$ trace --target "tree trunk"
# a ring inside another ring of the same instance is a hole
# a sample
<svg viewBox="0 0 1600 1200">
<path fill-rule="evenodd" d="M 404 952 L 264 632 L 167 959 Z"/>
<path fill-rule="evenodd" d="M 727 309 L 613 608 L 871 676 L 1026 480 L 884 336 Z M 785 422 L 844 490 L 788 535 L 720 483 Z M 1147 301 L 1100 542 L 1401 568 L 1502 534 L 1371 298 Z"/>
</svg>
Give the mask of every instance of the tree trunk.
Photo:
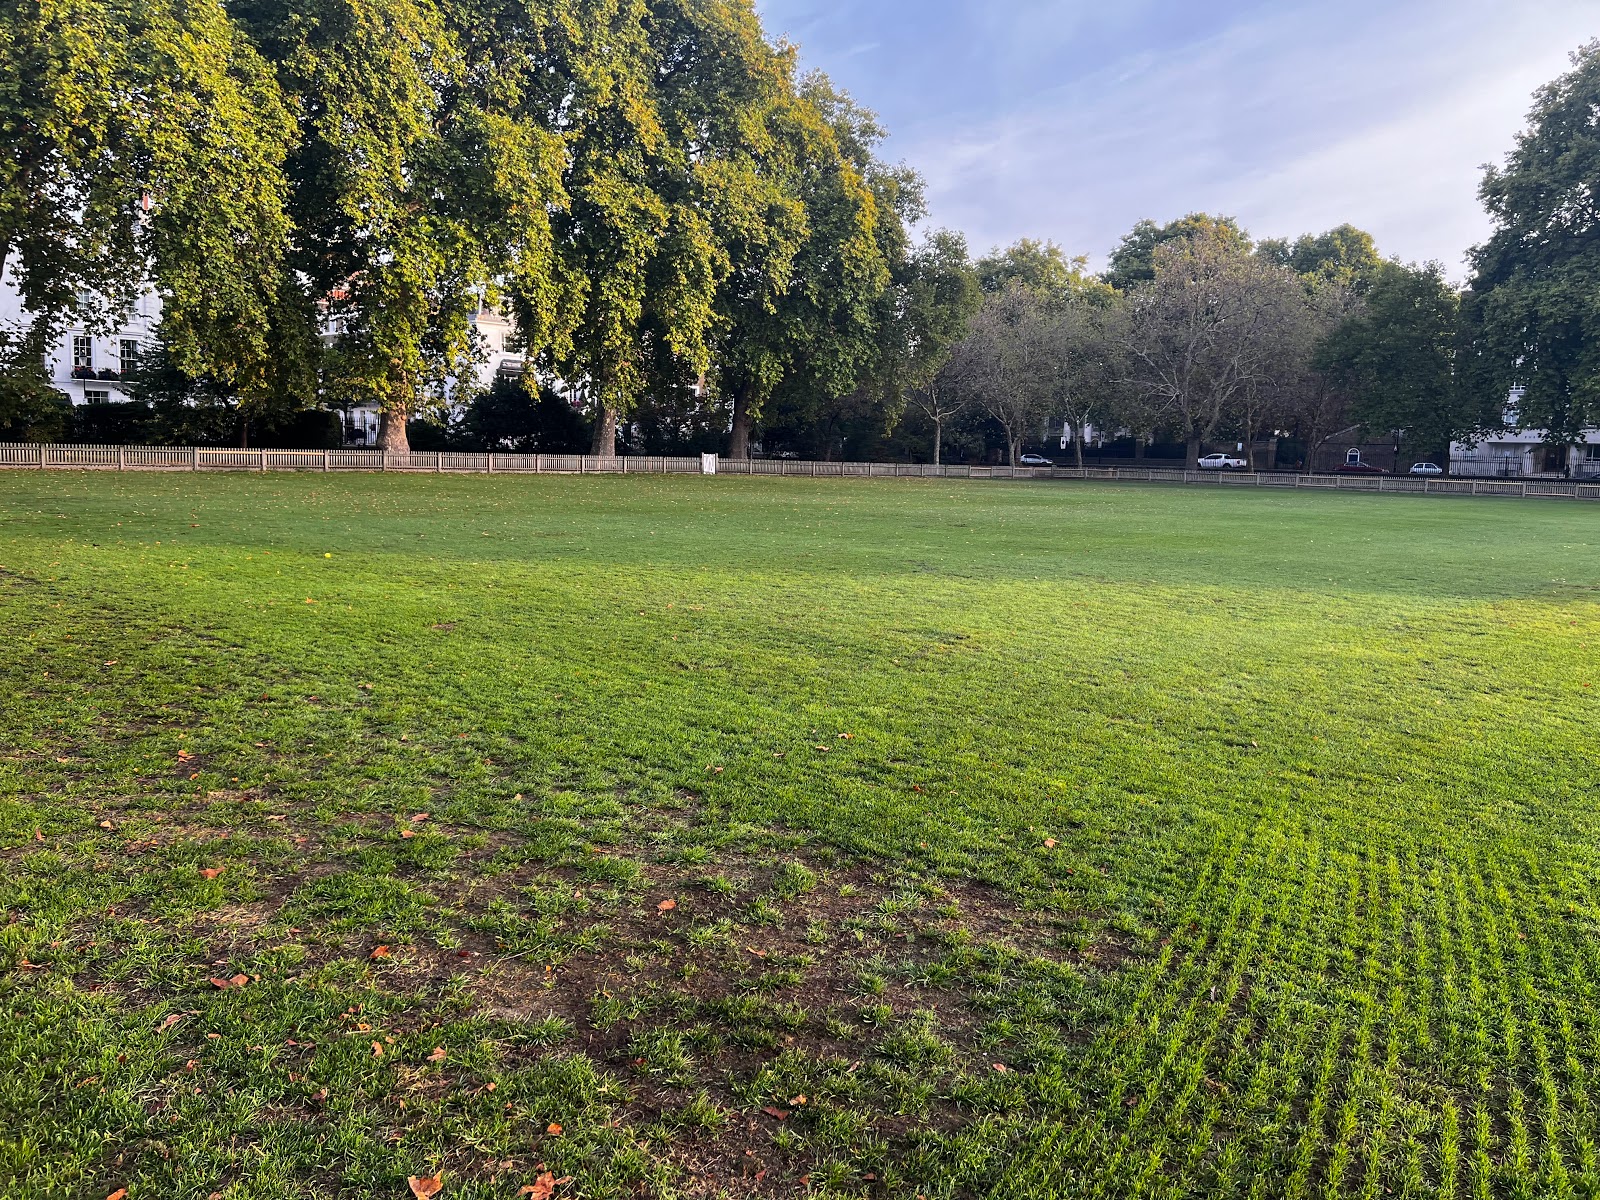
<svg viewBox="0 0 1600 1200">
<path fill-rule="evenodd" d="M 728 459 L 743 461 L 750 459 L 750 437 L 753 423 L 750 415 L 748 386 L 738 386 L 734 392 L 734 407 L 728 445 Z"/>
<path fill-rule="evenodd" d="M 407 431 L 408 408 L 387 405 L 381 410 L 376 447 L 386 452 L 409 453 L 410 449 Z"/>
<path fill-rule="evenodd" d="M 1192 430 L 1187 437 L 1186 464 L 1188 469 L 1193 470 L 1197 469 L 1202 448 L 1200 435 Z"/>
<path fill-rule="evenodd" d="M 618 416 L 615 407 L 606 403 L 602 403 L 598 414 L 591 451 L 592 455 L 607 458 L 616 457 L 616 443 Z"/>
<path fill-rule="evenodd" d="M 1147 444 L 1143 435 L 1135 435 L 1134 455 L 1135 461 L 1142 460 L 1146 457 Z"/>
<path fill-rule="evenodd" d="M 1073 447 L 1075 454 L 1076 467 L 1080 470 L 1084 468 L 1084 442 L 1075 426 L 1073 436 Z"/>
<path fill-rule="evenodd" d="M 1009 465 L 1014 468 L 1018 465 L 1018 459 L 1020 455 L 1020 451 L 1021 437 L 1013 437 L 1008 434 L 1008 443 Z"/>
<path fill-rule="evenodd" d="M 935 429 L 933 463 L 937 466 L 942 465 L 942 419 L 936 417 L 934 421 Z"/>
</svg>

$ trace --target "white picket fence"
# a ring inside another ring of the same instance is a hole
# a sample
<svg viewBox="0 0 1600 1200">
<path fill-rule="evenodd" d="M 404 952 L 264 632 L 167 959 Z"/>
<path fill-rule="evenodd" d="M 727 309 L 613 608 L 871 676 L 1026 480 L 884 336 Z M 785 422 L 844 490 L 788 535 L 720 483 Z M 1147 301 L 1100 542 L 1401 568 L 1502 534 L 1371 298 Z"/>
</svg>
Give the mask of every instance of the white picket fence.
<svg viewBox="0 0 1600 1200">
<path fill-rule="evenodd" d="M 376 450 L 298 450 L 152 446 L 103 446 L 0 443 L 0 469 L 49 469 L 146 471 L 236 471 L 387 472 L 453 474 L 702 474 L 708 467 L 700 456 L 614 456 L 440 452 L 393 453 Z M 1025 467 L 838 462 L 787 459 L 715 460 L 714 469 L 719 474 L 833 478 L 942 478 L 1024 480 L 1087 480 L 1338 491 L 1600 500 L 1600 481 L 1523 480 L 1197 471 L 1155 467 Z"/>
</svg>

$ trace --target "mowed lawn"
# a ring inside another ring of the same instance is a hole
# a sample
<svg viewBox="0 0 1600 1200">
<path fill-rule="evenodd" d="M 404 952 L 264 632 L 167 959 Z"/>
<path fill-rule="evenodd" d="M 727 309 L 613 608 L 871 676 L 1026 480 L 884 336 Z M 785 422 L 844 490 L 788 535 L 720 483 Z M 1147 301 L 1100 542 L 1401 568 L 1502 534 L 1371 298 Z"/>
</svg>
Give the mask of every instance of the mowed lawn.
<svg viewBox="0 0 1600 1200">
<path fill-rule="evenodd" d="M 345 1197 L 485 1197 L 826 1195 L 876 1197 L 1559 1197 L 1600 1193 L 1600 505 L 1042 484 L 698 478 L 95 475 L 17 472 L 0 480 L 0 1195 L 30 1200 Z"/>
</svg>

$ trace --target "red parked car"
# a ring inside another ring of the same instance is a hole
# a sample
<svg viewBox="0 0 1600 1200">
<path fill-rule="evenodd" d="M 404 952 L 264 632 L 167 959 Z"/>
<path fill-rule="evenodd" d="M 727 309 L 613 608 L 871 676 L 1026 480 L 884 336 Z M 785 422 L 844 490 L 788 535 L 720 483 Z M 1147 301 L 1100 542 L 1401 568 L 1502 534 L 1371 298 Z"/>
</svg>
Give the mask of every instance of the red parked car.
<svg viewBox="0 0 1600 1200">
<path fill-rule="evenodd" d="M 1387 473 L 1381 468 L 1364 462 L 1346 462 L 1335 468 L 1336 473 L 1371 475 L 1383 475 Z"/>
</svg>

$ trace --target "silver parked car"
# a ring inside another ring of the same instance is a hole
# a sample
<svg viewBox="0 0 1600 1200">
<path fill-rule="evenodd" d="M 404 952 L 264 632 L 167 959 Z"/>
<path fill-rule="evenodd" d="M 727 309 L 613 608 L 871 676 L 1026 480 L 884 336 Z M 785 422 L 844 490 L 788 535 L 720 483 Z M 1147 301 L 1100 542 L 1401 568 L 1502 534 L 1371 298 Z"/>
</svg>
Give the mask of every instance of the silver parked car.
<svg viewBox="0 0 1600 1200">
<path fill-rule="evenodd" d="M 1429 462 L 1420 462 L 1414 464 L 1410 467 L 1409 474 L 1413 476 L 1440 476 L 1444 474 L 1443 468 L 1436 464 Z"/>
</svg>

